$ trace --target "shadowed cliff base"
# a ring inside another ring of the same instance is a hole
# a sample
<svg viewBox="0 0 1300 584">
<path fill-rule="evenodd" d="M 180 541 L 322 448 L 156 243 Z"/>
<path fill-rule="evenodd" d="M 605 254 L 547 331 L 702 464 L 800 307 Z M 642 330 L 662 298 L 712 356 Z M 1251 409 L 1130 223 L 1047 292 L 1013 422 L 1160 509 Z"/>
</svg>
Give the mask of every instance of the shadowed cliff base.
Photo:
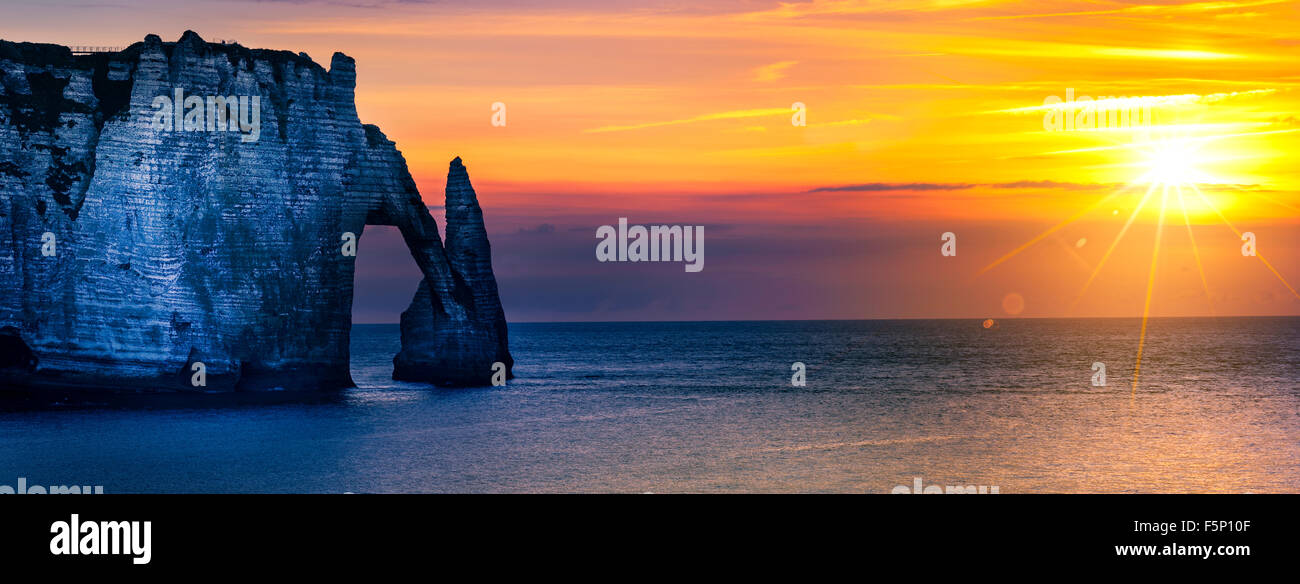
<svg viewBox="0 0 1300 584">
<path fill-rule="evenodd" d="M 402 350 L 395 359 L 395 377 L 441 385 L 487 385 L 494 361 L 512 365 L 481 209 L 460 159 L 452 160 L 447 189 L 447 243 L 445 247 L 400 153 L 376 126 L 361 124 L 353 101 L 357 70 L 351 57 L 335 52 L 327 71 L 305 54 L 208 43 L 189 30 L 175 44 L 152 35 L 120 52 L 75 55 L 65 46 L 0 41 L 0 326 L 3 344 L 18 351 L 0 365 L 0 389 L 202 393 L 329 390 L 353 386 L 348 363 L 354 261 L 340 246 L 350 236 L 360 238 L 367 224 L 398 227 L 425 279 L 403 317 Z M 227 113 L 239 124 L 213 124 Z"/>
</svg>

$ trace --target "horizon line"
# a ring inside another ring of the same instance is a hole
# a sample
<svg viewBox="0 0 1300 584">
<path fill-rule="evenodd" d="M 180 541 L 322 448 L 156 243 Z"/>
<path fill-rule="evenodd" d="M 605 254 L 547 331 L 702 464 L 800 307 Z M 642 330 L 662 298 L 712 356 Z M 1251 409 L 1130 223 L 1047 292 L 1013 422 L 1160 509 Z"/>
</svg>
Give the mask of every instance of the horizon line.
<svg viewBox="0 0 1300 584">
<path fill-rule="evenodd" d="M 991 317 L 902 317 L 876 318 L 820 318 L 798 319 L 741 319 L 707 320 L 575 320 L 568 321 L 556 320 L 535 320 L 513 321 L 507 320 L 507 324 L 649 324 L 653 323 L 666 324 L 703 323 L 820 322 L 876 322 L 899 321 L 980 321 L 991 319 L 995 321 L 1018 320 L 1105 320 L 1142 319 L 1141 315 L 1134 316 L 1012 317 L 995 318 Z M 1199 315 L 1153 316 L 1149 319 L 1191 319 L 1300 318 L 1300 314 L 1271 314 L 1269 315 Z M 400 325 L 400 322 L 352 322 L 353 326 L 367 326 Z"/>
</svg>

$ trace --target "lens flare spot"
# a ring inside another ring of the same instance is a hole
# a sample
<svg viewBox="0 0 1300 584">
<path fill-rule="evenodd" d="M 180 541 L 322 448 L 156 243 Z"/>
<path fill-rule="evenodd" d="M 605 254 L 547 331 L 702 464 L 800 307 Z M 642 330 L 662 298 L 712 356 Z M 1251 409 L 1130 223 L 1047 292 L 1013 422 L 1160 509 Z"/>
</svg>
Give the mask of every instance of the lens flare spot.
<svg viewBox="0 0 1300 584">
<path fill-rule="evenodd" d="M 1002 307 L 1005 312 L 1010 315 L 1018 315 L 1025 309 L 1025 300 L 1020 294 L 1012 292 L 1005 295 L 1002 301 Z"/>
</svg>

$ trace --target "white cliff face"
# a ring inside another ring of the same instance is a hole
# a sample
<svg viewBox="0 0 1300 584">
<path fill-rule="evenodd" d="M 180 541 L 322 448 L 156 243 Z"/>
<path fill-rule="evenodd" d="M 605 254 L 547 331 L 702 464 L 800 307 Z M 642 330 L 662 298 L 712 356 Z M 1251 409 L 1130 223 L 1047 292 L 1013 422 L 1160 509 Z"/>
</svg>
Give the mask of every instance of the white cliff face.
<svg viewBox="0 0 1300 584">
<path fill-rule="evenodd" d="M 354 105 L 355 63 L 337 52 L 327 72 L 305 55 L 206 43 L 189 31 L 176 44 L 151 36 L 119 53 L 72 56 L 65 47 L 0 42 L 0 345 L 15 349 L 0 357 L 0 384 L 17 387 L 165 391 L 315 390 L 350 386 L 348 351 L 354 256 L 343 254 L 344 233 L 362 234 L 366 224 L 395 225 L 401 230 L 425 278 L 403 320 L 403 348 L 395 372 L 402 378 L 441 384 L 488 383 L 493 361 L 511 362 L 481 212 L 459 159 L 453 161 L 448 190 L 448 248 L 444 246 L 400 154 L 376 127 L 361 125 Z M 203 114 L 159 128 L 160 97 L 173 98 L 244 97 L 243 120 L 258 122 L 235 130 L 216 130 Z M 205 385 L 195 387 L 192 372 L 196 361 L 205 366 Z"/>
</svg>

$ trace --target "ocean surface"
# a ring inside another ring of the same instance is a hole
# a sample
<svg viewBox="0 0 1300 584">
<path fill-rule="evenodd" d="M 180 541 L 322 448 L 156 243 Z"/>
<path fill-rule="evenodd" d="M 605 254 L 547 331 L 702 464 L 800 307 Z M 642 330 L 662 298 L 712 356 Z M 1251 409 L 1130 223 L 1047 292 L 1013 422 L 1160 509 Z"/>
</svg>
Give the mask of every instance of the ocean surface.
<svg viewBox="0 0 1300 584">
<path fill-rule="evenodd" d="M 391 380 L 392 357 L 400 348 L 397 325 L 356 325 L 352 336 L 352 369 L 357 388 L 319 402 L 258 405 L 149 403 L 102 407 L 69 404 L 0 408 L 0 485 L 103 485 L 105 492 L 355 492 L 820 492 L 889 493 L 896 485 L 996 485 L 1000 492 L 1300 492 L 1300 318 L 1152 319 L 1136 390 L 1131 386 L 1140 326 L 1138 319 L 1005 320 L 986 330 L 979 320 L 546 324 L 511 324 L 510 339 L 517 378 L 504 387 L 441 389 Z M 806 363 L 806 386 L 792 387 L 793 362 Z M 1106 364 L 1106 387 L 1093 387 L 1094 361 Z"/>
</svg>

